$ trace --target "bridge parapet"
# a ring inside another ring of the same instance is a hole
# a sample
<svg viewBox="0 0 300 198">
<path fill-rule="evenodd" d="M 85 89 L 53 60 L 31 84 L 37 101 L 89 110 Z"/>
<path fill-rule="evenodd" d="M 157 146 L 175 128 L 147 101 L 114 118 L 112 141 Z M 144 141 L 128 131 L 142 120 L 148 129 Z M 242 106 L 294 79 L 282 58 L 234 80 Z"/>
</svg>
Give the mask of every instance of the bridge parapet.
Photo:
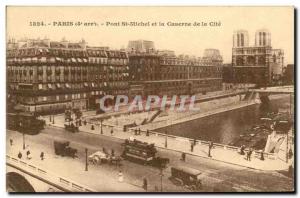
<svg viewBox="0 0 300 198">
<path fill-rule="evenodd" d="M 90 188 L 83 185 L 77 183 L 69 179 L 62 177 L 58 176 L 55 174 L 51 172 L 47 171 L 40 167 L 28 163 L 16 158 L 6 155 L 6 165 L 14 168 L 17 169 L 25 174 L 29 175 L 50 185 L 56 187 L 56 188 L 65 192 L 96 192 L 96 191 Z"/>
</svg>

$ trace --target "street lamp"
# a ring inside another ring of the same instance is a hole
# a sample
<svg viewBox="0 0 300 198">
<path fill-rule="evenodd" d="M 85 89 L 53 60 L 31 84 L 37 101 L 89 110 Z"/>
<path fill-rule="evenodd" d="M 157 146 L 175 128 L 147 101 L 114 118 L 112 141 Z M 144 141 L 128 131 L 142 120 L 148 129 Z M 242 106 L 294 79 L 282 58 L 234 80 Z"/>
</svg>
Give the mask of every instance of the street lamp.
<svg viewBox="0 0 300 198">
<path fill-rule="evenodd" d="M 166 129 L 165 134 L 165 148 L 167 148 L 167 138 L 168 134 Z"/>
<path fill-rule="evenodd" d="M 23 150 L 25 150 L 25 134 L 23 130 Z"/>
<path fill-rule="evenodd" d="M 103 134 L 103 120 L 101 118 L 100 122 L 101 124 L 101 134 Z"/>
<path fill-rule="evenodd" d="M 163 167 L 160 167 L 160 171 L 161 181 L 161 192 L 163 192 Z"/>
<path fill-rule="evenodd" d="M 52 124 L 55 124 L 54 118 L 54 114 L 53 113 Z"/>
<path fill-rule="evenodd" d="M 86 148 L 85 148 L 86 162 L 85 171 L 88 171 L 88 155 L 87 157 L 88 153 L 88 149 Z"/>
<path fill-rule="evenodd" d="M 23 150 L 25 150 L 25 135 L 24 130 L 22 130 L 22 122 L 19 123 L 20 129 L 22 132 L 23 140 Z"/>
</svg>

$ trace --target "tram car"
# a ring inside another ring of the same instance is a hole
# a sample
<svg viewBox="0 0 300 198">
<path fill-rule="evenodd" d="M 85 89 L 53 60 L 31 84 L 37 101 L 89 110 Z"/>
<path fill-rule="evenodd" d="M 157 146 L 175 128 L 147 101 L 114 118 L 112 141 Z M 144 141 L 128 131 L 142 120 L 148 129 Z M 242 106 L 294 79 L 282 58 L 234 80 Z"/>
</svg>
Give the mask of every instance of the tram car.
<svg viewBox="0 0 300 198">
<path fill-rule="evenodd" d="M 135 139 L 133 140 L 129 140 L 127 138 L 123 144 L 124 148 L 122 155 L 123 158 L 137 163 L 141 163 L 145 165 L 149 165 L 161 168 L 165 168 L 169 162 L 169 158 L 156 157 L 157 150 L 154 145 L 155 144 L 150 144 L 146 142 L 139 141 Z"/>
<path fill-rule="evenodd" d="M 45 121 L 41 119 L 40 119 L 35 115 L 31 113 L 25 112 L 20 112 L 16 113 L 7 113 L 7 129 L 12 130 L 14 130 L 26 133 L 26 134 L 33 135 L 37 134 L 42 130 L 43 130 L 45 126 Z"/>
</svg>

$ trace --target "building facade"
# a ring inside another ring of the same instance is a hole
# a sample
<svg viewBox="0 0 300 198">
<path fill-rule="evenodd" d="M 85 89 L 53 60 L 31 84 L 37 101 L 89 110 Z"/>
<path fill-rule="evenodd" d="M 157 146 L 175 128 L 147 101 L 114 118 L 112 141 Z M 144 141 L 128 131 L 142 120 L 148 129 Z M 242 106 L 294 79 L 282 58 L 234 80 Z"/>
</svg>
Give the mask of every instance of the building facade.
<svg viewBox="0 0 300 198">
<path fill-rule="evenodd" d="M 206 49 L 202 58 L 198 58 L 181 55 L 177 56 L 169 51 L 166 54 L 161 51 L 150 53 L 133 53 L 129 54 L 130 71 L 131 81 L 130 91 L 131 95 L 138 93 L 145 96 L 150 95 L 179 95 L 185 94 L 190 95 L 196 93 L 205 93 L 211 91 L 222 90 L 222 58 L 218 50 L 212 49 Z"/>
<path fill-rule="evenodd" d="M 94 47 L 88 46 L 84 39 L 76 43 L 69 42 L 64 39 L 58 42 L 47 39 L 26 39 L 18 42 L 11 40 L 7 43 L 7 94 L 9 107 L 13 107 L 17 105 L 25 111 L 36 112 L 43 114 L 63 112 L 67 108 L 75 108 L 83 110 L 99 108 L 99 103 L 101 98 L 106 95 L 128 95 L 130 96 L 141 95 L 145 97 L 149 95 L 171 95 L 203 93 L 222 89 L 222 58 L 218 50 L 212 49 L 206 49 L 202 58 L 191 57 L 182 55 L 176 56 L 174 51 L 166 50 L 159 51 L 151 50 L 146 52 L 136 50 L 128 52 L 121 50 L 111 50 L 107 47 Z M 108 105 L 114 103 L 114 99 L 106 101 Z M 154 47 L 154 43 L 149 43 L 150 47 Z"/>
<path fill-rule="evenodd" d="M 8 102 L 19 105 L 26 111 L 45 113 L 63 112 L 67 108 L 92 109 L 96 108 L 96 104 L 103 95 L 110 94 L 117 94 L 122 93 L 127 94 L 128 87 L 128 58 L 126 52 L 99 48 L 88 47 L 84 40 L 77 43 L 72 43 L 65 40 L 58 42 L 51 41 L 47 39 L 40 39 L 36 40 L 25 40 L 17 43 L 10 41 L 7 46 L 7 90 Z"/>
<path fill-rule="evenodd" d="M 247 30 L 239 30 L 234 33 L 233 38 L 232 58 L 233 74 L 233 81 L 236 83 L 248 83 L 262 85 L 266 86 L 272 83 L 273 79 L 275 79 L 282 75 L 282 71 L 284 59 L 284 55 L 283 50 L 279 49 L 272 49 L 271 40 L 271 33 L 267 30 L 263 29 L 257 31 L 255 35 L 255 42 L 254 46 L 249 46 L 249 36 Z"/>
</svg>

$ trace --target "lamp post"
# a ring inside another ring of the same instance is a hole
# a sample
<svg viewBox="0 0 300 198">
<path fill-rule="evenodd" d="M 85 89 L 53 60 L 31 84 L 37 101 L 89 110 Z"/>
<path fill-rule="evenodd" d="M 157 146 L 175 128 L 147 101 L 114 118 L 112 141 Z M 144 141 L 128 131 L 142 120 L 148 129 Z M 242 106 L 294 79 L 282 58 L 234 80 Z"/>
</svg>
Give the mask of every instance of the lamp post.
<svg viewBox="0 0 300 198">
<path fill-rule="evenodd" d="M 167 148 L 167 138 L 168 134 L 166 129 L 165 134 L 165 148 Z"/>
<path fill-rule="evenodd" d="M 54 118 L 54 114 L 53 113 L 52 124 L 55 124 Z"/>
<path fill-rule="evenodd" d="M 23 130 L 23 150 L 25 150 L 25 134 Z"/>
<path fill-rule="evenodd" d="M 100 122 L 101 124 L 101 134 L 103 134 L 103 120 L 101 118 Z"/>
<path fill-rule="evenodd" d="M 23 146 L 23 150 L 25 150 L 25 134 L 23 129 L 22 131 L 22 122 L 19 123 L 20 129 L 22 132 Z"/>
<path fill-rule="evenodd" d="M 86 162 L 85 171 L 88 171 L 88 155 L 87 157 L 88 150 L 89 149 L 85 148 Z"/>
<path fill-rule="evenodd" d="M 160 167 L 160 171 L 161 181 L 160 185 L 161 183 L 161 192 L 163 192 L 163 167 Z"/>
</svg>

